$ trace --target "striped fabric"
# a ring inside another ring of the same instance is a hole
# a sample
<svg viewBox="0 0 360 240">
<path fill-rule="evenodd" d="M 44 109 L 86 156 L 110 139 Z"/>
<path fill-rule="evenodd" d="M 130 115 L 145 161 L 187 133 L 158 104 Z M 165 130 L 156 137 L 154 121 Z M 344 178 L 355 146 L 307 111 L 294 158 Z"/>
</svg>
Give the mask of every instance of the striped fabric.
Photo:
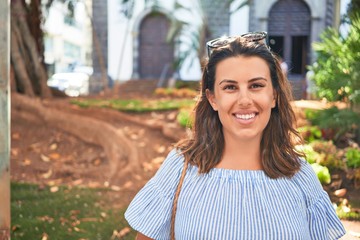
<svg viewBox="0 0 360 240">
<path fill-rule="evenodd" d="M 303 161 L 301 170 L 292 178 L 271 179 L 262 171 L 213 169 L 207 174 L 199 174 L 196 166 L 189 166 L 179 198 L 175 224 L 175 235 L 177 240 L 202 239 L 226 240 L 237 239 L 314 239 L 318 240 L 327 239 L 338 239 L 344 235 L 345 231 L 335 212 L 328 196 L 319 182 L 310 165 Z M 129 206 L 125 214 L 125 218 L 134 229 L 153 239 L 169 239 L 170 222 L 173 199 L 183 166 L 183 156 L 172 150 L 156 174 L 135 197 Z"/>
</svg>

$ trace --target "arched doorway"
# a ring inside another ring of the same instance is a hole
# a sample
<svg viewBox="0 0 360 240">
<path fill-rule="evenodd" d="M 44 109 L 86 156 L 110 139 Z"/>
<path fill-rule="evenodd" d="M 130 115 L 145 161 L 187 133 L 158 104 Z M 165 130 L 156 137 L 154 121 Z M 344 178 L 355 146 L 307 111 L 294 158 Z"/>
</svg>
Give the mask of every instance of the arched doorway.
<svg viewBox="0 0 360 240">
<path fill-rule="evenodd" d="M 142 21 L 140 26 L 139 37 L 139 56 L 138 60 L 139 74 L 140 79 L 158 79 L 162 78 L 167 79 L 173 75 L 173 71 L 172 64 L 174 60 L 174 47 L 172 43 L 167 43 L 166 39 L 169 29 L 170 25 L 170 21 L 164 14 L 157 12 L 152 12 L 145 17 Z"/>
<path fill-rule="evenodd" d="M 310 50 L 311 14 L 309 7 L 303 0 L 278 0 L 272 7 L 269 14 L 268 25 L 269 42 L 272 50 L 277 53 L 286 61 L 289 66 L 289 72 L 290 78 L 296 79 L 297 77 L 304 76 L 306 72 L 306 65 L 310 63 L 309 54 Z"/>
</svg>

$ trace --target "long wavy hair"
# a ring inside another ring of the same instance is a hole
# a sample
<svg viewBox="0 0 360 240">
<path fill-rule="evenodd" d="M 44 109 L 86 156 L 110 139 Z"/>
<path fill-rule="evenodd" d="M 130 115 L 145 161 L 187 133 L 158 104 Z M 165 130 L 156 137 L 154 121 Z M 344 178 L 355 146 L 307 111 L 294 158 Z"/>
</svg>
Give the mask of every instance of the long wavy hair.
<svg viewBox="0 0 360 240">
<path fill-rule="evenodd" d="M 295 115 L 292 109 L 291 102 L 292 98 L 291 87 L 281 68 L 279 59 L 276 55 L 272 53 L 264 43 L 256 42 L 249 42 L 242 38 L 238 38 L 224 46 L 214 49 L 211 55 L 204 66 L 201 84 L 201 89 L 199 98 L 194 110 L 195 116 L 192 133 L 191 137 L 180 141 L 175 145 L 181 151 L 185 159 L 184 167 L 174 199 L 171 228 L 172 240 L 174 236 L 174 224 L 178 198 L 185 175 L 189 164 L 197 166 L 200 173 L 207 173 L 221 161 L 225 144 L 221 123 L 217 112 L 213 110 L 206 96 L 207 89 L 214 94 L 215 73 L 217 64 L 227 58 L 240 56 L 249 57 L 259 57 L 266 61 L 269 68 L 272 84 L 276 94 L 276 105 L 271 111 L 270 119 L 266 127 L 263 132 L 260 149 L 261 149 L 261 159 L 264 172 L 271 178 L 290 177 L 294 175 L 300 168 L 300 163 L 299 158 L 305 156 L 295 150 L 295 144 L 301 142 L 301 138 L 295 127 Z"/>
</svg>

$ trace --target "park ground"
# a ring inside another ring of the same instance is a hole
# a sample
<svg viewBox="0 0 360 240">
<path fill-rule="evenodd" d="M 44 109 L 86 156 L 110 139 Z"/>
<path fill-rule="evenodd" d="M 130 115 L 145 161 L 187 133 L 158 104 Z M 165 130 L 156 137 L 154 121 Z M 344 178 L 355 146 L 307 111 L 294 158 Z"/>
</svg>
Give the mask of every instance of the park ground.
<svg viewBox="0 0 360 240">
<path fill-rule="evenodd" d="M 95 109 L 82 109 L 69 103 L 69 98 L 55 98 L 44 102 L 48 106 L 61 110 L 71 112 L 110 123 L 117 128 L 122 129 L 127 137 L 138 150 L 139 156 L 138 166 L 128 173 L 109 177 L 110 165 L 104 151 L 100 146 L 87 143 L 64 131 L 52 127 L 43 122 L 31 121 L 27 118 L 19 115 L 14 111 L 11 120 L 11 178 L 13 182 L 36 183 L 40 188 L 45 186 L 56 187 L 61 185 L 70 186 L 77 186 L 93 188 L 110 188 L 111 199 L 110 206 L 115 209 L 122 209 L 126 207 L 137 192 L 149 179 L 156 171 L 176 141 L 186 134 L 183 128 L 175 127 L 176 111 L 157 112 L 136 114 L 132 113 L 117 113 L 99 108 Z M 343 221 L 348 233 L 345 239 L 360 239 L 360 223 L 352 221 Z M 154 122 L 171 126 L 171 131 L 166 134 L 158 128 L 152 126 Z M 323 103 L 300 101 L 296 103 L 303 108 L 306 104 L 314 109 Z M 149 124 L 141 124 L 146 122 Z"/>
</svg>

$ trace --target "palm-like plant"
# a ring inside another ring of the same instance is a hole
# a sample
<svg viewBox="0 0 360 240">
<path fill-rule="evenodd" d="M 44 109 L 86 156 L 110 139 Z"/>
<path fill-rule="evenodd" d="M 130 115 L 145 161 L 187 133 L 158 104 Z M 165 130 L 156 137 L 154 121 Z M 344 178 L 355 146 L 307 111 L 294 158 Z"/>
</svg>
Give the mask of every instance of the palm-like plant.
<svg viewBox="0 0 360 240">
<path fill-rule="evenodd" d="M 181 0 L 175 0 L 173 10 L 174 21 L 172 23 L 167 40 L 170 42 L 175 42 L 178 46 L 178 51 L 174 65 L 174 69 L 178 69 L 183 65 L 185 60 L 189 58 L 190 62 L 189 65 L 192 65 L 195 60 L 199 60 L 201 65 L 202 60 L 206 55 L 206 42 L 211 35 L 211 31 L 208 22 L 209 17 L 206 9 L 211 5 L 224 2 L 220 0 L 200 0 L 192 1 L 190 6 L 185 6 Z M 232 12 L 229 12 L 230 15 L 250 2 L 247 0 L 240 1 L 230 0 L 226 0 L 225 6 L 229 7 L 231 3 L 236 2 L 238 3 Z"/>
</svg>

